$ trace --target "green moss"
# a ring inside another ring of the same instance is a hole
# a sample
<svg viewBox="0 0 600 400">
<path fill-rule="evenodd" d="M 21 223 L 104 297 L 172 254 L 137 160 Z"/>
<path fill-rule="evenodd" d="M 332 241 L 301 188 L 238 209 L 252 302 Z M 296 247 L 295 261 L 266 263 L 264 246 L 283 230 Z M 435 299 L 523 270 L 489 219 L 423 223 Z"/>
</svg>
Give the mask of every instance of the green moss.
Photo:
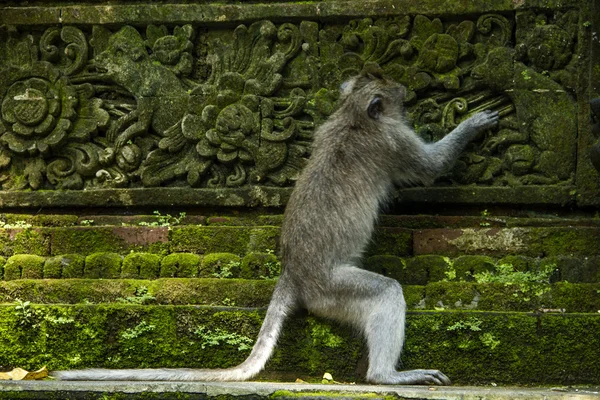
<svg viewBox="0 0 600 400">
<path fill-rule="evenodd" d="M 160 277 L 194 277 L 198 276 L 199 268 L 201 264 L 202 258 L 196 254 L 188 253 L 173 253 L 164 257 L 161 262 Z"/>
<path fill-rule="evenodd" d="M 419 275 L 422 276 L 424 270 L 426 273 L 427 281 L 431 282 L 444 280 L 455 276 L 452 262 L 449 258 L 435 255 L 421 255 L 407 260 L 407 271 L 419 271 Z M 420 282 L 413 282 L 417 284 L 424 284 Z"/>
<path fill-rule="evenodd" d="M 453 260 L 453 264 L 458 280 L 464 280 L 471 281 L 474 279 L 472 274 L 480 273 L 484 271 L 492 271 L 496 262 L 493 258 L 486 256 L 480 256 L 467 255 L 461 256 Z"/>
<path fill-rule="evenodd" d="M 63 259 L 60 255 L 56 257 L 50 257 L 46 259 L 44 265 L 43 270 L 43 274 L 44 278 L 49 279 L 57 279 L 62 277 L 62 270 L 63 268 L 62 263 Z"/>
<path fill-rule="evenodd" d="M 121 271 L 121 278 L 135 278 L 156 279 L 159 275 L 161 257 L 155 254 L 147 253 L 131 253 L 123 259 Z"/>
<path fill-rule="evenodd" d="M 384 255 L 407 256 L 412 254 L 412 233 L 410 230 L 399 228 L 380 228 L 375 231 L 372 239 L 372 243 L 367 250 L 367 256 L 378 255 Z"/>
<path fill-rule="evenodd" d="M 46 233 L 38 229 L 24 229 L 17 232 L 14 237 L 13 248 L 14 254 L 30 254 L 44 256 L 50 254 L 50 238 Z"/>
<path fill-rule="evenodd" d="M 20 255 L 16 255 L 9 258 L 4 266 L 4 280 L 11 280 L 24 278 L 41 279 L 43 276 L 43 272 L 44 258 L 39 256 L 33 255 L 22 254 Z"/>
<path fill-rule="evenodd" d="M 54 228 L 52 232 L 52 255 L 70 254 L 73 253 L 85 255 L 100 252 L 119 252 L 125 249 L 124 243 L 122 239 L 114 235 L 111 228 L 95 227 L 71 227 L 67 228 Z"/>
<path fill-rule="evenodd" d="M 0 279 L 4 279 L 4 268 L 6 263 L 6 259 L 5 258 L 0 256 Z"/>
<path fill-rule="evenodd" d="M 279 228 L 267 227 L 258 227 L 260 228 L 255 228 L 250 231 L 250 236 L 249 241 L 247 247 L 247 252 L 261 252 L 265 253 L 270 251 L 274 251 L 277 247 L 279 239 Z"/>
<path fill-rule="evenodd" d="M 201 268 L 199 272 L 199 276 L 204 277 L 231 278 L 238 278 L 240 273 L 241 260 L 238 255 L 229 253 L 213 253 L 207 255 L 202 259 Z"/>
<path fill-rule="evenodd" d="M 250 228 L 230 227 L 226 226 L 220 227 L 208 227 L 185 226 L 181 227 L 173 227 L 170 233 L 170 240 L 172 243 L 172 252 L 187 252 L 201 254 L 224 252 L 232 253 L 241 256 L 245 254 L 250 240 Z"/>
<path fill-rule="evenodd" d="M 85 259 L 82 255 L 74 254 L 65 254 L 67 255 L 57 256 L 61 259 L 62 271 L 62 278 L 80 278 L 84 276 Z"/>
<path fill-rule="evenodd" d="M 107 252 L 103 253 L 97 253 L 91 254 L 85 258 L 84 277 L 87 278 L 116 278 L 120 277 L 121 272 L 122 258 L 119 254 Z"/>
<path fill-rule="evenodd" d="M 511 265 L 515 271 L 525 272 L 535 270 L 536 265 L 535 260 L 529 257 L 517 255 L 507 255 L 500 259 L 497 263 L 500 264 L 504 264 Z"/>
<path fill-rule="evenodd" d="M 247 254 L 241 261 L 240 270 L 240 277 L 245 279 L 274 278 L 280 275 L 279 274 L 281 269 L 280 263 L 275 255 L 271 253 L 253 253 L 255 252 Z"/>
</svg>

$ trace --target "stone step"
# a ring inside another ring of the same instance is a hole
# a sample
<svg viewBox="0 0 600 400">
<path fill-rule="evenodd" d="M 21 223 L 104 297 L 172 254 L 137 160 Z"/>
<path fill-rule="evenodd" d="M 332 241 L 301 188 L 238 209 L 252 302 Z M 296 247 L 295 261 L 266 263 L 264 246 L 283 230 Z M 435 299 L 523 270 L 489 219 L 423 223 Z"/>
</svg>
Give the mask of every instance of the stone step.
<svg viewBox="0 0 600 400">
<path fill-rule="evenodd" d="M 276 280 L 196 278 L 163 278 L 154 280 L 126 279 L 65 279 L 0 281 L 0 303 L 11 303 L 26 301 L 39 304 L 89 304 L 112 303 L 128 304 L 233 306 L 242 307 L 266 307 L 270 300 Z M 566 282 L 547 284 L 528 282 L 501 283 L 497 282 L 482 283 L 464 282 L 435 282 L 425 285 L 403 285 L 403 290 L 409 309 L 416 310 L 452 309 L 492 311 L 583 312 L 593 313 L 600 311 L 600 283 L 590 284 L 578 284 Z"/>
<path fill-rule="evenodd" d="M 41 305 L 23 303 L 0 306 L 0 369 L 19 367 L 31 370 L 47 365 L 50 370 L 90 367 L 128 368 L 137 367 L 200 367 L 209 368 L 234 366 L 246 358 L 261 325 L 264 310 L 234 307 L 180 306 L 116 304 L 82 305 Z M 600 313 L 543 313 L 456 311 L 439 311 L 410 311 L 407 317 L 406 344 L 402 359 L 402 369 L 435 368 L 442 370 L 457 384 L 597 384 L 600 373 Z M 282 338 L 262 378 L 290 377 L 317 380 L 327 371 L 339 382 L 361 381 L 366 365 L 363 341 L 349 330 L 313 317 L 299 315 L 286 322 Z"/>
<path fill-rule="evenodd" d="M 244 217 L 184 215 L 98 216 L 79 217 L 68 215 L 52 215 L 32 216 L 8 214 L 3 216 L 0 228 L 0 256 L 7 257 L 17 254 L 29 254 L 43 256 L 57 256 L 67 254 L 78 254 L 84 256 L 100 252 L 114 252 L 125 256 L 132 251 L 165 254 L 180 252 L 203 254 L 228 252 L 241 256 L 254 252 L 277 251 L 281 215 L 251 216 Z M 572 256 L 582 258 L 600 256 L 600 220 L 587 218 L 572 219 L 489 217 L 382 216 L 366 256 L 389 255 L 405 257 L 433 254 L 455 257 L 463 255 L 483 255 L 501 257 L 511 254 L 534 257 Z"/>
<path fill-rule="evenodd" d="M 600 398 L 599 389 L 586 387 L 579 388 L 567 387 L 542 388 L 502 387 L 455 387 L 399 386 L 291 383 L 243 382 L 220 383 L 216 382 L 175 382 L 171 383 L 149 382 L 72 382 L 50 381 L 11 381 L 0 384 L 0 399 L 23 400 L 53 400 L 59 398 L 97 400 L 110 398 L 178 400 L 205 399 L 252 399 L 311 400 L 329 399 L 344 400 L 506 400 L 594 400 Z"/>
</svg>

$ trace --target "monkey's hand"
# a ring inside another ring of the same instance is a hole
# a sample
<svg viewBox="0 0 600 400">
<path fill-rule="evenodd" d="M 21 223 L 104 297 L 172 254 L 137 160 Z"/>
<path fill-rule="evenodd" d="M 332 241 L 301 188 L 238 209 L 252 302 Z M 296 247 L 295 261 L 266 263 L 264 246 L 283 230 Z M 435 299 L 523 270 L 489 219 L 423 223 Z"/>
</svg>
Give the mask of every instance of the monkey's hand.
<svg viewBox="0 0 600 400">
<path fill-rule="evenodd" d="M 459 128 L 463 129 L 467 132 L 471 133 L 473 139 L 481 133 L 494 127 L 497 126 L 499 119 L 499 113 L 496 111 L 487 110 L 476 114 L 464 121 L 459 125 Z"/>
</svg>

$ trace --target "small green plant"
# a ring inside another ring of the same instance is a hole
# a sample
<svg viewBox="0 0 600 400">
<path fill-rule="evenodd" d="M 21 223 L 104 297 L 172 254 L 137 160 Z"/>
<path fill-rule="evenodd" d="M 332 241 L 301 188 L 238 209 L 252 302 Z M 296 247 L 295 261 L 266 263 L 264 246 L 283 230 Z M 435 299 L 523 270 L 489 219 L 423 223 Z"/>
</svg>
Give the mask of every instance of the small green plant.
<svg viewBox="0 0 600 400">
<path fill-rule="evenodd" d="M 154 215 L 157 221 L 149 222 L 144 222 L 146 221 L 139 222 L 139 226 L 160 227 L 169 227 L 173 225 L 179 225 L 183 220 L 186 216 L 186 212 L 181 212 L 178 217 L 174 217 L 169 214 L 163 215 L 158 211 L 154 211 Z"/>
<path fill-rule="evenodd" d="M 80 221 L 80 225 L 83 226 L 92 226 L 94 222 L 94 220 L 86 220 L 88 219 Z"/>
<path fill-rule="evenodd" d="M 144 333 L 153 331 L 155 329 L 155 325 L 148 324 L 145 320 L 139 323 L 139 324 L 132 328 L 127 329 L 120 334 L 122 339 L 129 340 L 137 338 L 144 334 Z"/>
<path fill-rule="evenodd" d="M 224 298 L 222 301 L 222 303 L 224 306 L 233 307 L 236 305 L 235 301 L 234 301 L 229 298 Z"/>
<path fill-rule="evenodd" d="M 592 25 L 591 21 L 585 21 L 583 24 L 583 26 L 587 28 L 588 27 L 592 26 Z"/>
<path fill-rule="evenodd" d="M 123 298 L 117 298 L 116 301 L 120 303 L 133 304 L 147 304 L 153 302 L 155 299 L 155 297 L 149 294 L 148 288 L 144 286 L 135 289 L 134 296 Z"/>
<path fill-rule="evenodd" d="M 19 325 L 24 326 L 37 327 L 35 310 L 31 306 L 30 301 L 23 301 L 19 299 L 15 299 L 16 303 L 14 310 L 14 314 L 17 318 L 19 322 Z"/>
<path fill-rule="evenodd" d="M 515 286 L 517 290 L 512 296 L 519 297 L 524 301 L 530 301 L 531 296 L 539 297 L 546 293 L 550 290 L 549 279 L 556 269 L 556 264 L 547 264 L 538 271 L 515 271 L 514 267 L 510 264 L 501 264 L 495 266 L 495 271 L 486 271 L 479 273 L 473 275 L 477 283 L 501 283 L 507 286 Z"/>
<path fill-rule="evenodd" d="M 523 70 L 521 73 L 522 76 L 524 80 L 528 80 L 532 79 L 528 72 L 528 70 Z"/>
<path fill-rule="evenodd" d="M 217 278 L 230 278 L 234 275 L 233 274 L 232 270 L 241 268 L 240 267 L 241 263 L 240 261 L 229 261 L 229 262 L 225 264 L 220 266 L 218 272 L 215 272 L 211 275 Z"/>
<path fill-rule="evenodd" d="M 482 321 L 476 318 L 471 318 L 468 320 L 462 320 L 458 321 L 452 325 L 448 326 L 446 329 L 449 331 L 459 331 L 464 330 L 476 332 L 481 330 Z"/>
<path fill-rule="evenodd" d="M 216 328 L 214 331 L 208 329 L 204 326 L 200 326 L 194 330 L 194 334 L 200 337 L 202 350 L 208 347 L 219 346 L 223 344 L 233 346 L 237 346 L 238 351 L 251 350 L 254 341 L 248 337 L 236 333 L 232 333 L 220 328 Z"/>
<path fill-rule="evenodd" d="M 484 333 L 482 333 L 479 337 L 480 341 L 487 347 L 488 347 L 492 350 L 493 350 L 501 343 L 500 340 L 495 339 L 494 335 L 488 332 Z"/>
<path fill-rule="evenodd" d="M 26 221 L 19 220 L 12 223 L 7 223 L 3 221 L 0 221 L 0 228 L 5 229 L 28 229 L 32 227 L 32 225 L 31 224 L 26 222 Z"/>
</svg>

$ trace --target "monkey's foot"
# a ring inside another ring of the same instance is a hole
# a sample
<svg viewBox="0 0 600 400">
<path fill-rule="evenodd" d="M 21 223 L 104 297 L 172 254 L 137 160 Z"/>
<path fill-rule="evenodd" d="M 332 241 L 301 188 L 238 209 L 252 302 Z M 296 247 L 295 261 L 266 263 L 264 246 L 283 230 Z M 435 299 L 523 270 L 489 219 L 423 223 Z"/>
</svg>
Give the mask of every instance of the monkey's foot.
<svg viewBox="0 0 600 400">
<path fill-rule="evenodd" d="M 450 385 L 451 381 L 448 377 L 438 370 L 430 370 L 418 369 L 420 370 L 400 371 L 396 371 L 389 374 L 385 374 L 369 377 L 367 379 L 370 383 L 383 384 L 410 385 L 429 385 L 433 384 L 438 385 Z"/>
</svg>

